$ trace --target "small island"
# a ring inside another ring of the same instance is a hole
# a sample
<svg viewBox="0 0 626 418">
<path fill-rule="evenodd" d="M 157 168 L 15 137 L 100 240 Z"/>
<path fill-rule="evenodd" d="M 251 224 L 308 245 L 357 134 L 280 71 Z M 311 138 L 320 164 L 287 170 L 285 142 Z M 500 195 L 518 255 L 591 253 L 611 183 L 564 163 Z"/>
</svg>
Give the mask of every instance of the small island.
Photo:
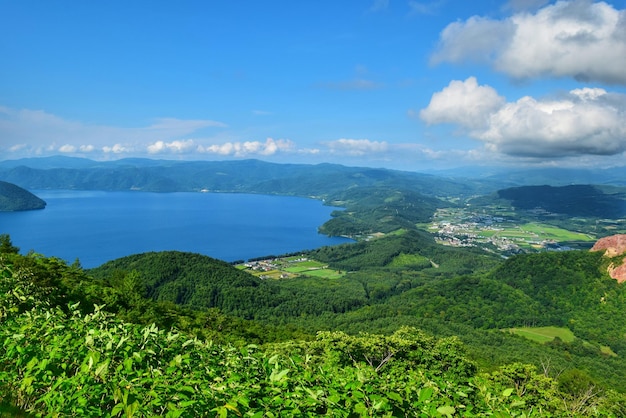
<svg viewBox="0 0 626 418">
<path fill-rule="evenodd" d="M 29 210 L 44 209 L 46 205 L 46 202 L 30 192 L 14 184 L 2 181 L 0 181 L 0 211 L 22 211 Z"/>
</svg>

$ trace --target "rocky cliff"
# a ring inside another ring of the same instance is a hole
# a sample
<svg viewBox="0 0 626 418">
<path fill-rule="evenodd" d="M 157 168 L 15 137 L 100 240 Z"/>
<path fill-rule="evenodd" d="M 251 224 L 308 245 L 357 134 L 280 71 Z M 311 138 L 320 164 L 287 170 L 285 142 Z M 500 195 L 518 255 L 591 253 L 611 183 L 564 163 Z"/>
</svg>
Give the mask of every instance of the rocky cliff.
<svg viewBox="0 0 626 418">
<path fill-rule="evenodd" d="M 597 241 L 592 248 L 591 251 L 605 251 L 605 255 L 611 257 L 615 257 L 626 253 L 626 234 L 620 234 L 603 238 Z M 626 281 L 626 264 L 623 259 L 621 265 L 616 265 L 613 263 L 608 267 L 608 271 L 611 277 L 621 283 Z"/>
</svg>

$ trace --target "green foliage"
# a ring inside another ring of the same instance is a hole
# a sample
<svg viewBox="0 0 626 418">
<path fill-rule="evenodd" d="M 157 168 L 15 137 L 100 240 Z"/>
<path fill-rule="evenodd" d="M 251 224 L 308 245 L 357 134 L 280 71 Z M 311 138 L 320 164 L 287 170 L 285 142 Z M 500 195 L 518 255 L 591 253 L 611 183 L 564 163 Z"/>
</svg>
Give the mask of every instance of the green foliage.
<svg viewBox="0 0 626 418">
<path fill-rule="evenodd" d="M 135 159 L 125 159 L 107 162 L 98 162 L 87 160 L 56 160 L 36 159 L 21 161 L 17 166 L 8 161 L 0 162 L 0 179 L 19 184 L 30 189 L 123 190 L 138 189 L 144 191 L 164 192 L 181 191 L 199 191 L 203 189 L 221 192 L 256 193 L 324 197 L 353 188 L 379 188 L 411 190 L 415 192 L 429 194 L 435 189 L 438 195 L 476 195 L 479 191 L 494 190 L 489 182 L 452 180 L 448 178 L 412 172 L 356 167 L 349 167 L 333 164 L 308 165 L 304 164 L 277 164 L 254 160 L 232 161 L 161 161 Z"/>
<path fill-rule="evenodd" d="M 370 332 L 350 334 L 338 331 L 319 332 L 313 341 L 298 339 L 261 346 L 240 343 L 233 345 L 214 331 L 228 320 L 216 311 L 190 311 L 144 298 L 150 287 L 137 270 L 94 279 L 76 265 L 68 266 L 58 259 L 12 253 L 0 255 L 0 402 L 39 416 L 320 416 L 578 416 L 620 416 L 624 410 L 624 396 L 601 385 L 589 371 L 594 363 L 580 363 L 590 356 L 571 352 L 571 364 L 578 370 L 561 373 L 558 381 L 551 377 L 547 366 L 541 375 L 535 367 L 519 363 L 506 364 L 488 373 L 479 373 L 476 363 L 468 358 L 475 356 L 479 338 L 483 338 L 483 352 L 520 350 L 525 359 L 550 352 L 560 368 L 563 346 L 541 346 L 496 330 L 491 335 L 466 326 L 450 327 L 451 322 L 421 322 L 441 334 L 460 335 L 471 343 L 466 347 L 458 337 L 435 337 L 413 327 L 399 326 L 413 312 L 418 302 L 434 298 L 428 295 L 412 301 L 412 293 L 437 283 L 457 288 L 450 293 L 481 295 L 494 285 L 493 277 L 429 278 L 397 270 L 370 270 L 347 275 L 345 280 L 354 287 L 349 293 L 360 287 L 368 304 L 356 310 L 332 314 L 368 328 L 381 328 L 373 320 L 387 318 L 390 333 L 380 334 Z M 313 279 L 309 281 L 286 280 L 294 291 L 300 283 L 317 283 L 320 289 L 330 282 L 342 288 L 341 280 Z M 607 374 L 607 367 L 620 368 L 620 358 L 608 358 L 598 372 Z M 365 325 L 362 316 L 348 317 L 366 310 L 372 315 Z M 253 323 L 241 323 L 254 339 Z M 247 339 L 242 330 L 228 329 L 243 339 Z M 144 322 L 148 318 L 159 319 L 160 326 Z M 495 299 L 495 303 L 510 304 L 514 299 Z M 194 335 L 170 326 L 181 326 L 194 331 Z M 132 317 L 140 319 L 144 324 L 128 323 Z M 98 297 L 109 305 L 92 304 Z M 246 287 L 247 279 L 234 282 Z M 378 304 L 376 294 L 384 294 Z M 402 283 L 410 278 L 407 288 Z M 321 315 L 320 322 L 330 317 Z"/>
<path fill-rule="evenodd" d="M 412 229 L 400 234 L 392 234 L 374 240 L 321 248 L 310 252 L 309 257 L 328 263 L 335 268 L 354 271 L 374 267 L 387 267 L 404 269 L 408 266 L 396 265 L 402 257 L 412 256 L 413 260 L 420 259 L 419 263 L 414 263 L 407 267 L 423 270 L 428 269 L 428 273 L 434 275 L 465 274 L 490 269 L 499 263 L 499 258 L 477 249 L 462 249 L 437 245 L 431 235 L 423 231 Z"/>
<path fill-rule="evenodd" d="M 14 184 L 3 181 L 0 181 L 0 211 L 18 211 L 40 209 L 44 209 L 47 203 L 30 192 Z"/>
<path fill-rule="evenodd" d="M 14 246 L 9 235 L 7 234 L 0 234 L 0 254 L 4 253 L 5 254 L 15 254 L 19 253 L 19 247 Z"/>
<path fill-rule="evenodd" d="M 497 192 L 498 197 L 509 200 L 517 208 L 529 210 L 539 208 L 548 212 L 562 214 L 574 217 L 585 217 L 617 219 L 623 217 L 626 213 L 624 202 L 625 196 L 624 189 L 619 192 L 607 193 L 595 186 L 589 185 L 570 185 L 561 187 L 543 186 L 528 186 L 505 189 Z"/>
<path fill-rule="evenodd" d="M 384 187 L 352 188 L 329 196 L 331 203 L 347 208 L 343 211 L 333 211 L 333 218 L 320 228 L 320 232 L 330 235 L 364 236 L 376 232 L 388 233 L 402 228 L 415 229 L 415 224 L 429 221 L 437 208 L 445 205 L 441 200 L 423 195 L 412 190 Z"/>
</svg>

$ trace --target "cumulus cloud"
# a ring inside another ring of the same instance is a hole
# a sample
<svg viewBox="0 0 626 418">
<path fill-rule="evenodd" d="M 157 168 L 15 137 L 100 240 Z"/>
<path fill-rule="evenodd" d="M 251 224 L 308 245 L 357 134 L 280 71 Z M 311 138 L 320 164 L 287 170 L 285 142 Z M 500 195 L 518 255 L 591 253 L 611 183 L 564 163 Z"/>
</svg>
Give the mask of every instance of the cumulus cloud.
<svg viewBox="0 0 626 418">
<path fill-rule="evenodd" d="M 215 154 L 223 156 L 243 157 L 252 155 L 269 156 L 273 155 L 279 152 L 291 152 L 294 148 L 294 144 L 291 140 L 267 138 L 265 142 L 256 141 L 234 142 L 229 142 L 198 147 L 198 151 L 204 153 Z"/>
<path fill-rule="evenodd" d="M 347 139 L 344 138 L 328 142 L 325 144 L 332 153 L 354 156 L 362 156 L 368 154 L 386 152 L 388 149 L 388 143 L 384 141 L 373 141 L 366 139 Z"/>
<path fill-rule="evenodd" d="M 616 155 L 626 150 L 626 95 L 608 92 L 604 89 L 594 88 L 575 89 L 559 97 L 547 99 L 537 99 L 527 96 L 514 102 L 502 103 L 497 107 L 497 93 L 490 86 L 476 86 L 473 79 L 469 79 L 464 82 L 454 81 L 440 92 L 434 94 L 429 106 L 420 112 L 422 119 L 429 123 L 453 123 L 467 130 L 470 136 L 484 142 L 488 149 L 513 156 L 532 157 L 560 157 L 582 155 Z M 462 114 L 464 110 L 481 119 L 480 124 Z M 486 97 L 485 105 L 474 101 Z M 489 93 L 482 95 L 476 92 L 480 88 Z"/>
<path fill-rule="evenodd" d="M 69 144 L 66 144 L 60 147 L 59 147 L 58 151 L 62 152 L 63 153 L 72 153 L 76 152 L 77 147 Z"/>
<path fill-rule="evenodd" d="M 187 140 L 177 140 L 169 142 L 160 141 L 156 141 L 156 142 L 147 146 L 148 153 L 152 154 L 165 153 L 163 152 L 181 153 L 188 152 L 197 148 L 198 146 L 192 138 Z"/>
<path fill-rule="evenodd" d="M 485 85 L 479 85 L 475 77 L 471 77 L 463 81 L 454 80 L 440 92 L 434 93 L 428 106 L 420 112 L 420 118 L 429 124 L 452 123 L 476 129 L 484 127 L 488 123 L 490 115 L 504 104 L 505 100 L 492 87 Z"/>
<path fill-rule="evenodd" d="M 110 154 L 117 154 L 128 153 L 133 151 L 133 148 L 124 145 L 119 143 L 117 143 L 112 146 L 106 146 L 102 147 L 102 151 L 105 153 Z"/>
<path fill-rule="evenodd" d="M 572 91 L 565 97 L 553 100 L 537 100 L 528 96 L 512 103 L 508 103 L 491 116 L 489 129 L 474 136 L 497 150 L 511 155 L 549 157 L 590 154 L 595 155 L 613 155 L 626 150 L 626 96 L 622 95 L 610 94 L 601 89 L 578 89 Z"/>
<path fill-rule="evenodd" d="M 535 13 L 519 12 L 506 19 L 498 20 L 474 16 L 465 21 L 451 23 L 441 32 L 438 50 L 431 58 L 433 63 L 446 62 L 456 63 L 466 61 L 477 60 L 489 63 L 496 69 L 518 79 L 547 76 L 556 77 L 570 77 L 586 81 L 598 81 L 611 84 L 626 84 L 626 10 L 618 10 L 604 2 L 593 3 L 587 0 L 560 1 L 542 8 Z M 528 1 L 511 2 L 519 6 L 536 2 Z"/>
</svg>

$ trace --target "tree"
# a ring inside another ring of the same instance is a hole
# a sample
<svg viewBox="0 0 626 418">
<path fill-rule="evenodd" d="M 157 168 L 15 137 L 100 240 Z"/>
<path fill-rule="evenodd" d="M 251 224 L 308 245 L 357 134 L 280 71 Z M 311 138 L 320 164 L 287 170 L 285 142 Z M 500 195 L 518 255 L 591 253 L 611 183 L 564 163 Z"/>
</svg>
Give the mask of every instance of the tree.
<svg viewBox="0 0 626 418">
<path fill-rule="evenodd" d="M 0 234 L 0 254 L 15 254 L 19 253 L 20 249 L 20 248 L 13 245 L 11 241 L 10 236 L 7 234 Z"/>
</svg>

